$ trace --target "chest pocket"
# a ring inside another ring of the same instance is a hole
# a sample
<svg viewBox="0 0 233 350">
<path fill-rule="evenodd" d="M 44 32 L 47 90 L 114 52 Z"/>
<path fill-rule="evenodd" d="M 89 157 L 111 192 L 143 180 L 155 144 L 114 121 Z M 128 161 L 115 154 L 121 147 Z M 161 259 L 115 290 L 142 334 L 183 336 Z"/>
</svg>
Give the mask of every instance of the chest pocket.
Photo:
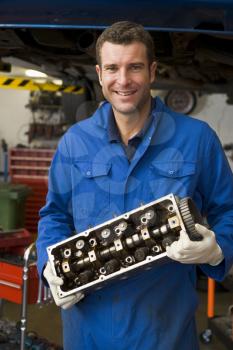
<svg viewBox="0 0 233 350">
<path fill-rule="evenodd" d="M 197 166 L 196 162 L 182 161 L 171 161 L 169 162 L 152 162 L 150 167 L 151 175 L 150 188 L 154 196 L 158 197 L 173 193 L 182 197 L 187 196 L 192 196 L 195 190 L 196 183 L 197 177 Z"/>
<path fill-rule="evenodd" d="M 72 171 L 72 186 L 73 190 L 72 195 L 72 207 L 75 225 L 77 231 L 84 230 L 91 225 L 95 225 L 102 222 L 109 210 L 110 201 L 109 186 L 109 180 L 111 165 L 110 163 L 100 163 L 84 161 L 77 161 L 73 164 Z"/>
</svg>

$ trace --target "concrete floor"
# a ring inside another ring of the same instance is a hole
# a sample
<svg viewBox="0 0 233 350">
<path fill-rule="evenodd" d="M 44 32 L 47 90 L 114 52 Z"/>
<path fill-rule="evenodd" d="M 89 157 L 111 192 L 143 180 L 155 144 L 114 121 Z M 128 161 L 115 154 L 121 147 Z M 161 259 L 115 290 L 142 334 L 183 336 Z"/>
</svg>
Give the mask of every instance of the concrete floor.
<svg viewBox="0 0 233 350">
<path fill-rule="evenodd" d="M 27 329 L 36 332 L 41 337 L 48 339 L 50 341 L 60 345 L 62 344 L 62 334 L 59 310 L 60 309 L 53 304 L 49 304 L 40 308 L 36 305 L 29 305 L 28 310 L 28 318 L 27 316 L 28 325 Z M 233 292 L 219 291 L 216 293 L 215 310 L 215 315 L 226 315 L 228 310 L 229 305 L 233 305 Z M 200 303 L 196 316 L 198 330 L 199 334 L 207 327 L 206 306 L 207 308 L 207 297 L 206 292 L 198 291 Z M 20 321 L 20 305 L 4 301 L 3 312 L 2 317 L 12 321 Z M 220 342 L 218 338 L 214 335 L 211 343 L 207 345 L 200 342 L 200 350 L 229 350 Z"/>
<path fill-rule="evenodd" d="M 233 304 L 233 293 L 222 290 L 215 293 L 215 316 L 223 316 L 227 315 L 229 306 Z M 199 291 L 199 307 L 196 313 L 196 321 L 199 335 L 208 327 L 207 314 L 207 293 Z M 231 350 L 224 345 L 214 333 L 213 338 L 210 344 L 204 344 L 200 341 L 200 350 Z"/>
</svg>

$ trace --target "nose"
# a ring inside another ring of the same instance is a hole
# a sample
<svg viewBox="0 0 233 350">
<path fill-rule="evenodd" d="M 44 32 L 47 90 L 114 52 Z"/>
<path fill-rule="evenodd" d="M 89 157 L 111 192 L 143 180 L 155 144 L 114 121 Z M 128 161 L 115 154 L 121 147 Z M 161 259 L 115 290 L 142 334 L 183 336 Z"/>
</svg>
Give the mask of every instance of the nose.
<svg viewBox="0 0 233 350">
<path fill-rule="evenodd" d="M 123 86 L 128 85 L 130 81 L 130 77 L 129 72 L 125 69 L 120 69 L 118 73 L 118 83 Z"/>
</svg>

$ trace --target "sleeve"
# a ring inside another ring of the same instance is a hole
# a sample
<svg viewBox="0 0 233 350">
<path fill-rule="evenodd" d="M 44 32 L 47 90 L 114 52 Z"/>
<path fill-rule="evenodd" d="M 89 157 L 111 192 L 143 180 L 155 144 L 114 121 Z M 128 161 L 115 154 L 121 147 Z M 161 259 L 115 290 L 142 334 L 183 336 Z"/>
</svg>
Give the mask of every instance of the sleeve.
<svg viewBox="0 0 233 350">
<path fill-rule="evenodd" d="M 207 264 L 199 265 L 205 274 L 209 277 L 219 281 L 223 280 L 233 263 L 233 175 L 226 157 L 220 142 L 215 132 L 210 129 L 211 134 L 210 141 L 207 147 L 207 151 L 205 157 L 202 157 L 199 178 L 199 189 L 203 199 L 203 209 L 211 229 L 215 232 L 217 242 L 223 251 L 224 259 L 218 266 L 212 266 Z"/>
<path fill-rule="evenodd" d="M 56 243 L 70 236 L 74 230 L 74 226 L 72 212 L 72 193 L 71 170 L 71 158 L 68 153 L 65 136 L 64 135 L 59 144 L 57 150 L 52 161 L 51 166 L 49 171 L 48 190 L 45 206 L 39 211 L 40 218 L 38 226 L 38 238 L 36 243 L 37 251 L 37 264 L 39 273 L 42 274 L 45 265 L 48 260 L 46 248 L 51 245 Z"/>
</svg>

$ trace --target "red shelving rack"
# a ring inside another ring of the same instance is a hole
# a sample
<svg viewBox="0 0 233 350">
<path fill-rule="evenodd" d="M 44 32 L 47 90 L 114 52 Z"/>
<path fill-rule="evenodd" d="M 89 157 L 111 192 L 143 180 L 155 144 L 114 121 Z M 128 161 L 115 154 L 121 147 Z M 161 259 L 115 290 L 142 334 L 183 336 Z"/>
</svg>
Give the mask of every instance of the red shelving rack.
<svg viewBox="0 0 233 350">
<path fill-rule="evenodd" d="M 55 150 L 53 149 L 43 149 L 21 148 L 12 148 L 9 152 L 9 169 L 11 181 L 13 183 L 19 183 L 27 185 L 32 189 L 32 194 L 28 197 L 26 201 L 25 212 L 25 228 L 32 233 L 37 233 L 37 225 L 39 217 L 38 213 L 41 207 L 45 204 L 45 200 L 47 192 L 48 180 L 48 173 L 51 161 Z"/>
</svg>

